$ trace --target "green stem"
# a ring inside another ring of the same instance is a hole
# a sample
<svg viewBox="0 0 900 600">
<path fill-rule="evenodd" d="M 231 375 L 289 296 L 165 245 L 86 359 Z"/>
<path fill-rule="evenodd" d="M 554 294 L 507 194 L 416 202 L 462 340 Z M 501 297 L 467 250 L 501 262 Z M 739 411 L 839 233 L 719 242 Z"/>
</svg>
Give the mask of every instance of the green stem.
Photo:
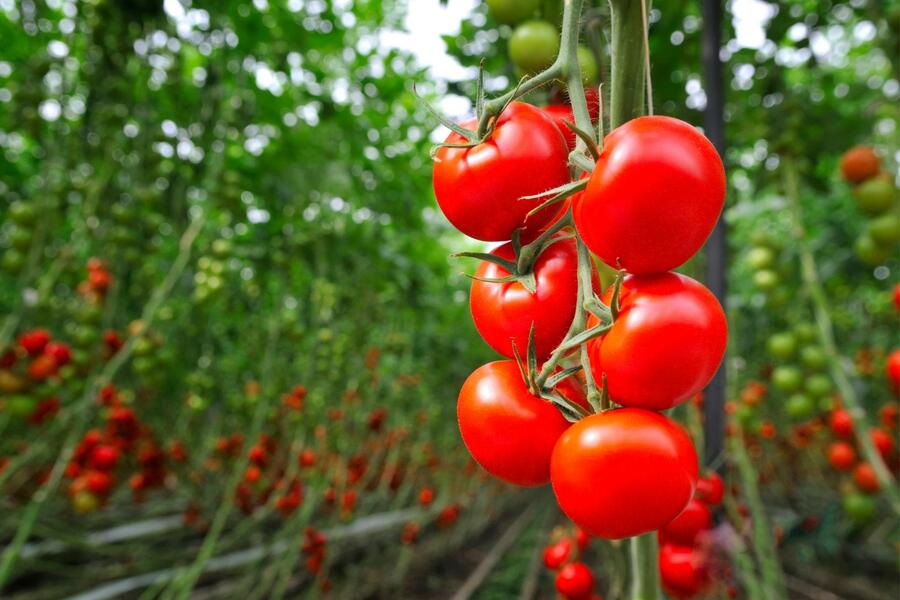
<svg viewBox="0 0 900 600">
<path fill-rule="evenodd" d="M 632 577 L 631 600 L 658 600 L 661 596 L 658 566 L 658 544 L 656 532 L 651 532 L 630 539 L 631 571 Z"/>
<path fill-rule="evenodd" d="M 569 100 L 572 107 L 576 126 L 583 131 L 590 133 L 596 142 L 585 96 L 577 52 L 579 37 L 580 19 L 582 12 L 583 0 L 565 0 L 560 52 L 559 58 L 562 62 L 562 72 L 567 78 L 567 84 Z M 587 148 L 585 142 L 578 137 L 576 149 L 583 151 Z"/>
<path fill-rule="evenodd" d="M 895 514 L 900 515 L 900 492 L 894 479 L 868 435 L 870 424 L 845 367 L 846 361 L 837 350 L 827 296 L 820 281 L 814 256 L 807 242 L 797 169 L 792 157 L 786 156 L 783 163 L 784 187 L 792 221 L 792 234 L 796 242 L 800 259 L 803 284 L 812 303 L 820 342 L 828 357 L 829 372 L 839 391 L 845 406 L 852 418 L 857 441 L 863 457 L 874 469 L 882 491 L 888 499 Z"/>
<path fill-rule="evenodd" d="M 611 74 L 610 125 L 611 129 L 643 114 L 644 110 L 644 25 L 642 17 L 641 0 L 610 0 L 611 24 Z"/>
<path fill-rule="evenodd" d="M 736 465 L 745 499 L 749 509 L 753 532 L 753 550 L 759 564 L 762 586 L 766 597 L 775 600 L 786 598 L 785 587 L 782 572 L 778 562 L 776 545 L 771 526 L 767 518 L 758 487 L 758 475 L 752 464 L 743 441 L 738 438 L 732 438 L 730 445 L 730 453 Z"/>
<path fill-rule="evenodd" d="M 586 326 L 587 322 L 586 304 L 593 299 L 593 264 L 590 253 L 579 236 L 576 240 L 578 256 L 578 301 L 576 311 L 576 318 L 581 314 Z M 601 395 L 593 376 L 589 360 L 587 343 L 581 345 L 581 363 L 585 377 L 588 401 L 595 412 L 600 412 L 602 408 L 601 403 Z"/>
</svg>

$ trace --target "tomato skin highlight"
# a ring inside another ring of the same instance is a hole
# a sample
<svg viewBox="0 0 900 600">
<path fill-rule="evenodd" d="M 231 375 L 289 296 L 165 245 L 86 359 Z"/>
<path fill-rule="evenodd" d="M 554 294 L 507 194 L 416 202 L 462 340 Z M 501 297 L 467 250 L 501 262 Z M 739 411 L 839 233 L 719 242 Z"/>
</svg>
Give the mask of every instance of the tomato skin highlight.
<svg viewBox="0 0 900 600">
<path fill-rule="evenodd" d="M 535 486 L 547 483 L 550 478 L 550 460 L 554 445 L 569 425 L 552 403 L 530 394 L 514 360 L 492 362 L 480 367 L 467 378 L 460 392 L 457 407 L 458 422 L 463 441 L 475 460 L 488 472 L 502 480 L 521 486 Z"/>
<path fill-rule="evenodd" d="M 677 423 L 655 412 L 631 408 L 621 408 L 589 416 L 572 425 L 562 436 L 554 449 L 551 464 L 551 481 L 560 507 L 569 518 L 590 535 L 608 539 L 621 539 L 660 529 L 681 513 L 692 497 L 698 476 L 697 455 L 689 436 Z"/>
<path fill-rule="evenodd" d="M 543 563 L 546 568 L 554 570 L 558 569 L 566 563 L 570 556 L 571 552 L 571 541 L 567 537 L 544 548 L 543 557 Z"/>
<path fill-rule="evenodd" d="M 488 345 L 501 355 L 514 358 L 513 343 L 522 357 L 527 355 L 528 336 L 533 322 L 535 327 L 535 345 L 539 361 L 545 360 L 565 337 L 574 316 L 578 295 L 577 268 L 577 248 L 574 239 L 564 239 L 547 246 L 534 264 L 536 290 L 533 294 L 518 282 L 491 283 L 474 279 L 471 286 L 470 307 L 474 323 L 479 333 Z M 501 278 L 509 275 L 507 270 L 498 265 L 483 260 L 476 272 L 476 277 Z M 512 243 L 507 243 L 494 250 L 492 254 L 515 261 Z M 599 290 L 599 278 L 594 271 L 594 289 Z"/>
<path fill-rule="evenodd" d="M 724 167 L 714 147 L 705 137 L 689 124 L 671 117 L 652 116 L 637 118 L 622 125 L 608 135 L 585 192 L 573 209 L 574 222 L 586 245 L 607 264 L 636 274 L 665 272 L 683 264 L 699 250 L 711 232 L 723 208 L 726 188 Z"/>
<path fill-rule="evenodd" d="M 684 275 L 673 273 L 654 275 L 629 276 L 624 279 L 620 295 L 620 313 L 608 334 L 590 341 L 588 347 L 592 373 L 599 383 L 605 375 L 610 397 L 622 406 L 661 410 L 669 409 L 688 400 L 707 385 L 717 370 L 725 352 L 727 337 L 727 324 L 724 312 L 714 295 L 700 283 Z M 604 296 L 604 302 L 610 303 L 612 292 L 610 288 Z"/>
<path fill-rule="evenodd" d="M 563 135 L 549 117 L 540 108 L 514 101 L 498 118 L 496 127 L 488 140 L 472 148 L 458 148 L 442 147 L 436 152 L 433 170 L 433 187 L 438 204 L 449 221 L 464 234 L 483 241 L 509 241 L 515 229 L 527 225 L 527 229 L 536 231 L 557 214 L 558 206 L 551 206 L 527 218 L 527 213 L 547 199 L 519 200 L 525 196 L 537 194 L 569 182 L 568 152 Z M 461 144 L 467 141 L 456 133 L 451 133 L 444 143 Z M 473 130 L 477 124 L 471 120 L 463 126 Z"/>
</svg>

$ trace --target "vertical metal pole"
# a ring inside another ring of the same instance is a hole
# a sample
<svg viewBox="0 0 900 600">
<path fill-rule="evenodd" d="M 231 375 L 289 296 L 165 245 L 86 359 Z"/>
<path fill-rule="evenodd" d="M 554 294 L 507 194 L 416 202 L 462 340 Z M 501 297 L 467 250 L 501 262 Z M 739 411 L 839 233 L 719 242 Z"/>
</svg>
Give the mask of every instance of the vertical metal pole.
<svg viewBox="0 0 900 600">
<path fill-rule="evenodd" d="M 704 132 L 724 159 L 725 149 L 724 120 L 724 86 L 720 55 L 723 5 L 721 0 L 701 0 L 703 21 L 702 40 L 702 54 L 704 85 L 707 101 L 704 117 Z M 710 465 L 720 457 L 724 450 L 725 417 L 724 408 L 726 389 L 726 368 L 724 361 L 706 391 L 704 403 L 704 416 L 705 464 Z M 726 309 L 727 278 L 726 273 L 727 262 L 726 223 L 721 218 L 706 244 L 705 282 Z"/>
</svg>

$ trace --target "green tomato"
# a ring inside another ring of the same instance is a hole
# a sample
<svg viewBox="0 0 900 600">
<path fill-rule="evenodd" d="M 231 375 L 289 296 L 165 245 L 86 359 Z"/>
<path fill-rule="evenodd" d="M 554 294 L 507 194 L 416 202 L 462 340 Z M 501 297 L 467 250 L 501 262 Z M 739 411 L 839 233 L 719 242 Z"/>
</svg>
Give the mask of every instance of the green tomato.
<svg viewBox="0 0 900 600">
<path fill-rule="evenodd" d="M 789 359 L 794 355 L 797 347 L 797 341 L 793 334 L 786 332 L 773 334 L 767 341 L 767 351 L 774 357 L 780 359 Z"/>
<path fill-rule="evenodd" d="M 800 343 L 811 343 L 816 340 L 818 332 L 816 325 L 810 322 L 801 322 L 794 326 L 793 332 Z"/>
<path fill-rule="evenodd" d="M 871 239 L 879 245 L 889 247 L 900 241 L 900 216 L 896 213 L 886 213 L 872 219 L 868 224 L 867 229 L 867 233 Z"/>
<path fill-rule="evenodd" d="M 777 252 L 782 247 L 781 242 L 772 233 L 765 229 L 758 229 L 752 232 L 750 239 L 752 245 L 760 247 L 767 247 Z"/>
<path fill-rule="evenodd" d="M 872 267 L 880 265 L 884 263 L 890 255 L 890 248 L 879 245 L 875 241 L 867 232 L 857 238 L 854 247 L 855 252 L 860 261 L 866 265 Z"/>
<path fill-rule="evenodd" d="M 27 251 L 31 246 L 33 238 L 33 231 L 29 229 L 18 226 L 16 226 L 11 229 L 9 236 L 10 245 L 14 248 L 21 251 Z"/>
<path fill-rule="evenodd" d="M 533 16 L 536 12 L 540 4 L 540 0 L 487 0 L 487 5 L 490 13 L 497 22 L 504 24 L 515 24 Z"/>
<path fill-rule="evenodd" d="M 870 215 L 875 215 L 880 214 L 890 209 L 894 202 L 895 196 L 895 188 L 893 183 L 884 177 L 875 177 L 860 184 L 854 191 L 854 197 L 860 209 Z"/>
<path fill-rule="evenodd" d="M 803 376 L 801 371 L 796 367 L 787 365 L 783 365 L 775 368 L 772 374 L 772 382 L 775 387 L 786 393 L 791 393 L 799 391 L 803 382 Z"/>
<path fill-rule="evenodd" d="M 155 369 L 156 365 L 152 357 L 146 356 L 136 356 L 132 362 L 132 367 L 135 373 L 142 375 L 147 375 Z"/>
<path fill-rule="evenodd" d="M 34 410 L 37 403 L 36 399 L 30 396 L 22 395 L 16 395 L 9 398 L 6 402 L 6 412 L 16 417 L 24 418 L 30 415 Z"/>
<path fill-rule="evenodd" d="M 827 363 L 827 354 L 818 346 L 814 346 L 804 346 L 800 351 L 800 355 L 801 363 L 806 367 L 813 370 L 819 370 L 824 368 Z"/>
<path fill-rule="evenodd" d="M 10 248 L 3 251 L 2 258 L 2 267 L 5 272 L 12 274 L 17 274 L 24 268 L 26 260 L 25 254 L 13 248 Z"/>
<path fill-rule="evenodd" d="M 795 420 L 801 420 L 809 417 L 815 412 L 816 404 L 810 396 L 802 393 L 797 393 L 790 396 L 786 402 L 785 407 L 787 413 L 789 417 Z"/>
<path fill-rule="evenodd" d="M 510 58 L 515 65 L 527 73 L 535 73 L 549 66 L 556 58 L 559 51 L 560 43 L 559 33 L 556 27 L 546 21 L 532 20 L 521 24 L 514 31 L 509 41 L 508 49 Z"/>
<path fill-rule="evenodd" d="M 829 395 L 832 389 L 831 379 L 827 376 L 823 374 L 815 374 L 809 377 L 808 377 L 805 383 L 805 390 L 812 396 L 816 398 L 825 397 Z"/>
<path fill-rule="evenodd" d="M 18 200 L 9 205 L 8 216 L 13 223 L 25 227 L 29 227 L 35 224 L 37 217 L 36 209 L 33 204 Z"/>
<path fill-rule="evenodd" d="M 755 416 L 754 410 L 750 406 L 741 404 L 735 412 L 735 417 L 741 425 L 742 427 L 746 428 L 753 423 Z"/>
<path fill-rule="evenodd" d="M 232 249 L 232 245 L 230 241 L 225 239 L 216 239 L 212 244 L 212 248 L 213 254 L 221 258 L 224 258 L 230 255 Z"/>
<path fill-rule="evenodd" d="M 845 513 L 855 524 L 860 525 L 864 524 L 871 520 L 875 515 L 876 507 L 874 499 L 867 495 L 857 492 L 851 492 L 844 496 L 842 503 L 843 509 Z"/>
<path fill-rule="evenodd" d="M 754 246 L 747 252 L 746 260 L 749 266 L 755 270 L 767 269 L 773 266 L 775 261 L 776 255 L 775 251 L 771 248 L 767 246 Z"/>
<path fill-rule="evenodd" d="M 133 345 L 132 350 L 134 356 L 139 357 L 150 356 L 154 350 L 154 344 L 147 337 L 141 337 L 136 339 Z"/>
<path fill-rule="evenodd" d="M 757 270 L 753 275 L 753 282 L 760 290 L 767 291 L 772 290 L 777 287 L 780 282 L 778 275 L 775 271 L 769 269 Z"/>
<path fill-rule="evenodd" d="M 598 66 L 593 52 L 587 47 L 578 45 L 577 50 L 577 55 L 582 79 L 584 86 L 592 86 L 596 84 L 598 80 Z"/>
</svg>

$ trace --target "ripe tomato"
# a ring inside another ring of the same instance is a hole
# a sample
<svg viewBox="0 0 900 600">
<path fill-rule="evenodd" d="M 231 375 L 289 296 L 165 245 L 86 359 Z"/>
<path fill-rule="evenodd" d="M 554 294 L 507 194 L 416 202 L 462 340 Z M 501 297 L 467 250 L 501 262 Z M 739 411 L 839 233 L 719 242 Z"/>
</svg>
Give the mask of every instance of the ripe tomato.
<svg viewBox="0 0 900 600">
<path fill-rule="evenodd" d="M 891 352 L 887 359 L 885 368 L 888 381 L 891 388 L 896 395 L 900 395 L 900 348 Z"/>
<path fill-rule="evenodd" d="M 560 568 L 569 558 L 571 553 L 571 541 L 567 537 L 557 542 L 546 547 L 543 554 L 543 563 L 549 569 L 555 570 Z"/>
<path fill-rule="evenodd" d="M 890 461 L 894 454 L 895 450 L 895 444 L 893 439 L 890 434 L 883 430 L 878 428 L 872 428 L 870 431 L 870 437 L 874 445 L 884 461 Z"/>
<path fill-rule="evenodd" d="M 893 292 L 893 299 L 894 305 L 898 312 L 900 312 L 900 283 L 896 283 L 894 287 Z"/>
<path fill-rule="evenodd" d="M 724 484 L 722 479 L 716 472 L 712 471 L 698 480 L 695 493 L 695 497 L 709 506 L 717 506 L 722 503 L 724 496 Z"/>
<path fill-rule="evenodd" d="M 841 158 L 840 165 L 841 172 L 845 180 L 851 183 L 858 183 L 875 176 L 880 170 L 880 161 L 872 148 L 865 146 L 856 146 L 847 151 Z"/>
<path fill-rule="evenodd" d="M 900 411 L 896 405 L 892 404 L 885 404 L 879 411 L 879 417 L 883 427 L 887 428 L 889 430 L 896 430 L 898 426 L 898 416 L 900 416 Z"/>
<path fill-rule="evenodd" d="M 590 569 L 583 562 L 573 562 L 566 565 L 559 570 L 555 579 L 555 586 L 558 592 L 567 600 L 580 600 L 589 598 L 591 596 L 594 584 L 594 579 Z"/>
<path fill-rule="evenodd" d="M 620 313 L 609 333 L 589 343 L 589 357 L 595 381 L 600 382 L 605 374 L 610 397 L 620 405 L 657 410 L 664 410 L 686 401 L 704 388 L 714 375 L 724 355 L 727 335 L 727 325 L 724 312 L 713 294 L 697 281 L 678 273 L 662 273 L 655 275 L 628 276 L 623 280 L 620 296 Z M 612 288 L 603 296 L 607 305 L 611 300 Z"/>
<path fill-rule="evenodd" d="M 710 574 L 704 558 L 699 552 L 690 547 L 679 546 L 674 544 L 663 544 L 660 548 L 658 561 L 662 585 L 665 592 L 674 598 L 690 598 L 699 595 L 704 592 L 711 582 Z"/>
<path fill-rule="evenodd" d="M 697 456 L 691 440 L 679 425 L 658 413 L 635 408 L 623 408 L 592 415 L 577 422 L 563 434 L 553 451 L 551 466 L 551 481 L 560 507 L 572 521 L 591 535 L 608 539 L 620 539 L 656 530 L 668 523 L 682 511 L 692 496 L 698 475 Z"/>
<path fill-rule="evenodd" d="M 525 226 L 527 213 L 547 199 L 519 200 L 525 196 L 540 193 L 559 186 L 569 181 L 565 140 L 550 118 L 540 108 L 514 101 L 500 116 L 490 138 L 483 143 L 471 148 L 442 147 L 436 152 L 433 174 L 434 191 L 440 208 L 451 223 L 464 234 L 485 241 L 506 241 L 511 239 L 514 229 Z M 537 230 L 557 214 L 558 207 L 550 206 L 527 219 L 528 229 Z M 449 144 L 462 144 L 467 140 L 452 132 L 445 141 Z M 463 126 L 474 130 L 475 124 L 473 120 Z"/>
<path fill-rule="evenodd" d="M 35 329 L 24 333 L 18 339 L 19 345 L 31 356 L 36 356 L 42 353 L 51 339 L 49 332 L 45 329 Z"/>
<path fill-rule="evenodd" d="M 97 445 L 91 450 L 90 459 L 90 463 L 91 467 L 99 471 L 108 471 L 114 469 L 118 462 L 120 455 L 118 448 L 110 445 Z"/>
<path fill-rule="evenodd" d="M 541 70 L 551 65 L 559 52 L 560 42 L 560 35 L 556 27 L 550 22 L 539 20 L 532 20 L 523 23 L 516 27 L 509 40 L 508 47 L 509 56 L 513 63 L 523 71 L 527 73 L 533 73 Z"/>
<path fill-rule="evenodd" d="M 667 271 L 684 263 L 700 249 L 717 221 L 725 200 L 725 174 L 721 160 L 712 144 L 692 126 L 680 120 L 662 116 L 639 117 L 617 128 L 607 136 L 600 156 L 584 194 L 573 207 L 575 225 L 587 246 L 607 264 L 615 268 L 621 267 L 632 273 L 657 273 Z"/>
<path fill-rule="evenodd" d="M 880 484 L 873 468 L 869 463 L 860 463 L 854 468 L 853 477 L 855 483 L 860 490 L 867 493 L 876 493 L 880 488 Z"/>
<path fill-rule="evenodd" d="M 457 413 L 460 430 L 464 443 L 476 461 L 491 474 L 505 481 L 524 486 L 542 485 L 550 479 L 550 457 L 557 440 L 568 427 L 568 423 L 553 404 L 529 393 L 514 360 L 492 362 L 482 366 L 472 373 L 464 383 L 458 399 Z"/>
<path fill-rule="evenodd" d="M 50 355 L 55 359 L 56 364 L 60 367 L 64 366 L 70 362 L 72 357 L 71 350 L 67 344 L 60 342 L 49 342 L 45 347 L 43 353 Z"/>
<path fill-rule="evenodd" d="M 687 504 L 682 512 L 660 530 L 661 539 L 670 542 L 686 545 L 693 545 L 699 534 L 704 531 L 709 530 L 712 526 L 712 514 L 706 504 L 695 498 Z"/>
<path fill-rule="evenodd" d="M 565 122 L 575 123 L 572 107 L 566 104 L 551 104 L 543 108 L 544 112 L 549 115 L 565 138 L 569 150 L 574 149 L 576 144 L 576 135 L 570 128 L 565 125 Z"/>
<path fill-rule="evenodd" d="M 36 381 L 42 381 L 56 374 L 59 366 L 53 356 L 49 354 L 41 354 L 32 360 L 28 367 L 28 373 L 30 378 Z"/>
<path fill-rule="evenodd" d="M 540 255 L 534 265 L 536 290 L 533 294 L 518 282 L 491 283 L 474 279 L 471 286 L 470 307 L 475 325 L 482 338 L 497 352 L 507 357 L 515 357 L 512 348 L 514 343 L 521 357 L 526 357 L 530 327 L 535 325 L 535 345 L 539 361 L 545 360 L 560 343 L 571 325 L 578 298 L 577 265 L 577 248 L 573 238 L 551 243 Z M 501 278 L 510 274 L 503 267 L 483 260 L 476 272 L 476 277 Z M 507 243 L 494 250 L 492 254 L 510 260 L 515 260 L 512 244 Z M 595 289 L 599 289 L 599 280 L 595 274 Z"/>
<path fill-rule="evenodd" d="M 832 432 L 835 436 L 842 438 L 849 438 L 853 433 L 854 426 L 851 415 L 846 410 L 839 408 L 832 410 L 829 420 L 829 425 Z"/>
<path fill-rule="evenodd" d="M 852 468 L 856 461 L 856 453 L 854 449 L 849 443 L 842 441 L 838 441 L 829 445 L 827 453 L 829 463 L 834 470 L 843 471 L 848 471 Z"/>
</svg>

